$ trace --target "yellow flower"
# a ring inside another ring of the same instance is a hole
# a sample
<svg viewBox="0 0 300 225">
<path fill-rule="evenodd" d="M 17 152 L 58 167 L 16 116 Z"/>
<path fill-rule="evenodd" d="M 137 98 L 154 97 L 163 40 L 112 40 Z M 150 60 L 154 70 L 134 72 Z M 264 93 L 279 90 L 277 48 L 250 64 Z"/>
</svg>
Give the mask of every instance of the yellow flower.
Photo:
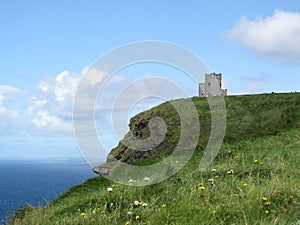
<svg viewBox="0 0 300 225">
<path fill-rule="evenodd" d="M 268 201 L 268 198 L 266 197 L 262 197 L 263 202 L 264 201 Z"/>
<path fill-rule="evenodd" d="M 215 210 L 213 210 L 212 213 L 214 215 L 218 212 Z"/>
<path fill-rule="evenodd" d="M 140 219 L 140 217 L 141 216 L 137 215 L 135 217 L 136 220 Z"/>
<path fill-rule="evenodd" d="M 227 174 L 231 175 L 229 174 L 234 174 L 234 170 L 232 169 L 229 171 L 227 171 Z"/>
<path fill-rule="evenodd" d="M 260 162 L 260 165 L 263 165 L 264 163 L 265 162 Z"/>
<path fill-rule="evenodd" d="M 292 199 L 295 197 L 292 195 L 290 195 L 289 198 Z"/>
<path fill-rule="evenodd" d="M 129 225 L 130 223 L 128 220 L 125 224 L 125 225 Z"/>
<path fill-rule="evenodd" d="M 269 210 L 265 210 L 265 214 L 269 214 L 271 212 Z"/>
<path fill-rule="evenodd" d="M 142 206 L 143 204 L 142 200 L 141 202 L 140 200 L 139 205 Z"/>
<path fill-rule="evenodd" d="M 92 213 L 95 214 L 96 212 L 96 210 L 93 210 Z"/>
<path fill-rule="evenodd" d="M 220 177 L 217 175 L 216 174 L 215 179 L 218 179 Z"/>
<path fill-rule="evenodd" d="M 246 183 L 244 183 L 243 186 L 246 187 L 249 185 Z"/>
<path fill-rule="evenodd" d="M 86 213 L 81 213 L 80 216 L 85 217 L 86 215 Z"/>
<path fill-rule="evenodd" d="M 105 211 L 103 209 L 101 212 L 100 210 L 100 214 L 105 214 Z"/>
<path fill-rule="evenodd" d="M 204 184 L 200 183 L 196 186 L 200 187 L 203 186 L 203 185 Z"/>
<path fill-rule="evenodd" d="M 177 164 L 180 162 L 177 160 L 174 162 Z"/>
<path fill-rule="evenodd" d="M 235 156 L 234 159 L 239 159 L 239 156 Z"/>
<path fill-rule="evenodd" d="M 202 186 L 198 186 L 198 190 L 205 190 L 206 188 Z"/>
<path fill-rule="evenodd" d="M 161 205 L 162 208 L 165 208 L 166 206 L 165 202 L 164 204 Z"/>
<path fill-rule="evenodd" d="M 256 159 L 255 158 L 254 163 L 258 163 L 258 160 Z"/>
</svg>

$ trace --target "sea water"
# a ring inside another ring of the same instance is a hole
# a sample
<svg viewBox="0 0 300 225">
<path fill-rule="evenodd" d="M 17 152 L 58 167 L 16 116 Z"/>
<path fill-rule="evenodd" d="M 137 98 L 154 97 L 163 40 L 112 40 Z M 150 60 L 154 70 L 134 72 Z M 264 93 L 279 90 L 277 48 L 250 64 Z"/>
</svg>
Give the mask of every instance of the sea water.
<svg viewBox="0 0 300 225">
<path fill-rule="evenodd" d="M 82 159 L 73 159 L 71 160 L 0 160 L 0 224 L 4 224 L 14 213 L 19 207 L 28 206 L 40 206 L 45 205 L 72 186 L 79 184 L 90 178 L 96 176 L 88 165 Z"/>
</svg>

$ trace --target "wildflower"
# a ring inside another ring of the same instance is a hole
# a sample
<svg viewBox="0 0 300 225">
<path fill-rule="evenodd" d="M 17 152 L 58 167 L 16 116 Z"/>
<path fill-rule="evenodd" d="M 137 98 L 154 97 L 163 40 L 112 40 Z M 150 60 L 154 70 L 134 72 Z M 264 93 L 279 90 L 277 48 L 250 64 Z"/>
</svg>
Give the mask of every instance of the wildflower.
<svg viewBox="0 0 300 225">
<path fill-rule="evenodd" d="M 267 206 L 271 205 L 271 202 L 265 202 L 264 205 Z"/>
<path fill-rule="evenodd" d="M 196 189 L 192 188 L 189 190 L 193 191 Z"/>
<path fill-rule="evenodd" d="M 264 163 L 265 162 L 260 162 L 260 165 L 263 165 Z"/>
<path fill-rule="evenodd" d="M 137 215 L 135 217 L 136 220 L 140 219 L 140 217 L 141 216 Z"/>
<path fill-rule="evenodd" d="M 216 169 L 212 169 L 211 171 L 212 173 L 216 173 Z"/>
<path fill-rule="evenodd" d="M 177 160 L 174 162 L 177 164 L 180 162 Z"/>
<path fill-rule="evenodd" d="M 247 187 L 248 185 L 249 184 L 245 183 L 244 182 L 243 187 Z"/>
<path fill-rule="evenodd" d="M 96 212 L 96 210 L 93 210 L 92 213 L 95 214 Z"/>
<path fill-rule="evenodd" d="M 265 214 L 269 214 L 271 212 L 269 210 L 265 210 Z"/>
<path fill-rule="evenodd" d="M 86 215 L 86 213 L 81 213 L 80 216 L 85 217 Z"/>
<path fill-rule="evenodd" d="M 215 210 L 213 210 L 212 213 L 214 215 L 218 212 Z"/>
<path fill-rule="evenodd" d="M 268 198 L 266 197 L 262 197 L 263 202 L 264 201 L 268 201 Z"/>
<path fill-rule="evenodd" d="M 203 185 L 204 184 L 200 183 L 197 185 L 198 187 L 203 186 Z"/>
<path fill-rule="evenodd" d="M 142 206 L 143 202 L 141 200 L 139 203 L 139 206 Z"/>
<path fill-rule="evenodd" d="M 255 158 L 254 163 L 258 163 L 258 160 L 256 159 Z"/>
<path fill-rule="evenodd" d="M 165 208 L 166 206 L 165 202 L 164 204 L 161 205 L 162 208 Z"/>
<path fill-rule="evenodd" d="M 108 192 L 112 192 L 113 190 L 114 189 L 110 187 L 108 188 L 107 189 Z"/>
<path fill-rule="evenodd" d="M 237 156 L 234 156 L 234 159 L 239 159 L 239 158 L 238 154 Z"/>
<path fill-rule="evenodd" d="M 134 206 L 139 206 L 139 201 L 134 201 L 133 204 L 134 202 Z"/>
<path fill-rule="evenodd" d="M 149 177 L 145 177 L 144 180 L 144 181 L 148 181 L 147 182 L 151 180 Z"/>
<path fill-rule="evenodd" d="M 290 195 L 289 198 L 292 199 L 295 197 L 292 195 Z"/>
<path fill-rule="evenodd" d="M 100 214 L 105 214 L 105 211 L 103 209 L 101 212 L 100 210 Z"/>
<path fill-rule="evenodd" d="M 136 180 L 132 179 L 131 179 L 127 182 L 131 184 L 132 183 L 136 183 Z"/>
<path fill-rule="evenodd" d="M 198 190 L 202 190 L 200 191 L 207 189 L 203 186 L 200 186 L 199 185 Z"/>
<path fill-rule="evenodd" d="M 216 181 L 217 180 L 210 178 L 212 179 L 208 179 L 208 182 L 212 185 L 214 185 Z"/>
<path fill-rule="evenodd" d="M 130 211 L 129 210 L 127 214 L 129 215 L 132 215 L 132 212 Z"/>
<path fill-rule="evenodd" d="M 215 179 L 218 179 L 220 177 L 217 175 L 216 174 Z"/>
<path fill-rule="evenodd" d="M 143 203 L 142 206 L 143 207 L 147 207 L 149 205 L 147 203 Z"/>
<path fill-rule="evenodd" d="M 125 225 L 129 225 L 130 223 L 128 220 L 125 224 Z"/>
<path fill-rule="evenodd" d="M 230 174 L 234 174 L 234 170 L 232 169 L 229 171 L 227 171 L 227 174 L 232 175 Z"/>
</svg>

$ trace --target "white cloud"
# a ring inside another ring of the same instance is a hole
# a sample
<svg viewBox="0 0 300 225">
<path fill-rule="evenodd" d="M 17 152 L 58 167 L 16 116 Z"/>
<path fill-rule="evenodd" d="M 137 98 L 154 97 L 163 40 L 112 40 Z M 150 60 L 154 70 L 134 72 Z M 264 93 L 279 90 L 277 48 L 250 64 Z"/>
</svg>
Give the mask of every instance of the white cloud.
<svg viewBox="0 0 300 225">
<path fill-rule="evenodd" d="M 73 115 L 73 107 L 74 99 L 78 89 L 79 83 L 83 89 L 84 96 L 80 96 L 82 100 L 80 106 L 83 112 L 83 116 L 85 116 L 84 112 L 86 107 L 95 103 L 90 96 L 97 96 L 100 86 L 106 74 L 93 68 L 91 69 L 85 67 L 79 75 L 66 70 L 61 72 L 55 78 L 45 78 L 38 82 L 37 87 L 37 92 L 31 99 L 30 103 L 27 107 L 27 113 L 32 127 L 30 130 L 36 134 L 50 134 L 52 135 L 56 133 L 60 135 L 73 135 L 72 119 Z M 83 80 L 83 75 L 86 78 Z"/>
<path fill-rule="evenodd" d="M 25 93 L 25 92 L 15 87 L 6 85 L 0 85 L 0 105 L 4 104 L 4 102 L 8 101 L 15 98 L 20 95 Z"/>
<path fill-rule="evenodd" d="M 18 98 L 21 95 L 25 93 L 25 92 L 15 87 L 6 85 L 0 85 L 0 122 L 1 120 L 0 127 L 0 133 L 3 134 L 11 134 L 15 133 L 19 130 L 20 131 L 24 122 L 23 122 L 21 117 L 19 111 L 14 109 L 10 109 L 7 103 L 11 102 Z"/>
<path fill-rule="evenodd" d="M 32 97 L 29 105 L 27 108 L 27 112 L 30 118 L 31 123 L 35 129 L 30 129 L 34 132 L 44 132 L 48 133 L 63 132 L 71 133 L 72 130 L 71 123 L 73 100 L 81 77 L 80 75 L 73 74 L 68 71 L 63 71 L 54 78 L 46 78 L 40 81 L 37 86 L 38 90 L 36 96 Z"/>
<path fill-rule="evenodd" d="M 300 35 L 300 12 L 288 12 L 279 10 L 275 10 L 273 15 L 269 17 L 264 18 L 258 17 L 253 20 L 249 20 L 247 17 L 242 17 L 236 26 L 232 30 L 227 33 L 227 38 L 237 41 L 243 45 L 259 53 L 267 56 L 273 59 L 285 62 L 291 63 L 295 63 L 300 64 L 300 43 L 299 39 Z"/>
</svg>

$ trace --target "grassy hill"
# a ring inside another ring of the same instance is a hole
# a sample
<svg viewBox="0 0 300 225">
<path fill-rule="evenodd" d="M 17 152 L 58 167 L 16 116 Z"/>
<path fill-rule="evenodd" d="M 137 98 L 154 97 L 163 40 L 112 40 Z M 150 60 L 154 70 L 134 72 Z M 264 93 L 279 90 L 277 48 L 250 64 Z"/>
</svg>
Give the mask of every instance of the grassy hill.
<svg viewBox="0 0 300 225">
<path fill-rule="evenodd" d="M 141 187 L 115 184 L 101 176 L 91 179 L 80 185 L 71 188 L 47 206 L 35 208 L 27 207 L 19 209 L 10 224 L 156 224 L 246 224 L 250 225 L 259 224 L 296 224 L 300 219 L 300 94 L 273 94 L 271 95 L 229 96 L 225 98 L 227 114 L 227 123 L 224 141 L 216 158 L 206 171 L 199 171 L 199 164 L 210 133 L 211 115 L 207 99 L 191 98 L 197 108 L 201 127 L 201 133 L 197 147 L 190 161 L 175 175 L 160 183 Z M 150 119 L 158 116 L 164 119 L 167 126 L 167 134 L 164 142 L 151 151 L 140 152 L 127 148 L 120 143 L 110 154 L 122 161 L 139 166 L 150 165 L 161 160 L 172 152 L 178 141 L 180 134 L 180 121 L 179 116 L 171 104 L 167 102 L 137 115 L 130 120 L 130 130 L 138 137 L 145 138 L 149 136 L 150 132 L 148 127 Z M 124 139 L 130 142 L 132 137 L 126 135 Z"/>
</svg>

